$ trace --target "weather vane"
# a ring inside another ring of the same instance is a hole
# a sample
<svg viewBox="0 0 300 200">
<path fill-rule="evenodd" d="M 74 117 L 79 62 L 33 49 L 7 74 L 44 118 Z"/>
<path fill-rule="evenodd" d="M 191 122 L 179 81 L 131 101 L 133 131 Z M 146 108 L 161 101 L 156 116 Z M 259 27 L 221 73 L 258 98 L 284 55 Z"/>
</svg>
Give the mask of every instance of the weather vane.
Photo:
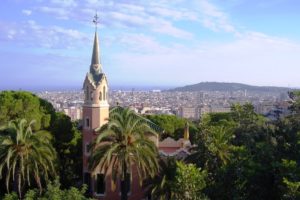
<svg viewBox="0 0 300 200">
<path fill-rule="evenodd" d="M 95 25 L 96 30 L 97 30 L 97 26 L 99 23 L 99 18 L 96 10 L 96 15 L 94 17 L 93 22 Z"/>
</svg>

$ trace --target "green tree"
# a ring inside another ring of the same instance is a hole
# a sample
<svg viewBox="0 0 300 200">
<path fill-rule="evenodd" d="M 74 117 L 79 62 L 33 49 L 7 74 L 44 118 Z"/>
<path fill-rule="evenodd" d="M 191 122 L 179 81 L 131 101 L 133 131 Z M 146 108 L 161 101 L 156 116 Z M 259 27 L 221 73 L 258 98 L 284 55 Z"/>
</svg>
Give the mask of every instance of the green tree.
<svg viewBox="0 0 300 200">
<path fill-rule="evenodd" d="M 82 160 L 81 156 L 77 156 L 82 154 L 82 138 L 81 134 L 77 129 L 77 124 L 71 121 L 70 117 L 63 113 L 57 112 L 54 118 L 50 129 L 51 133 L 54 137 L 53 141 L 53 145 L 57 152 L 58 162 L 58 169 L 61 182 L 63 188 L 67 188 L 82 180 Z"/>
<path fill-rule="evenodd" d="M 182 138 L 183 136 L 185 124 L 186 124 L 187 120 L 173 115 L 166 115 L 162 114 L 160 115 L 147 115 L 146 117 L 151 121 L 156 124 L 164 130 L 162 134 L 159 136 L 163 139 L 167 137 L 171 137 L 177 139 Z M 189 122 L 189 129 L 191 141 L 195 138 L 195 136 L 198 131 L 197 127 L 193 122 Z"/>
<path fill-rule="evenodd" d="M 227 164 L 230 159 L 231 155 L 232 146 L 230 143 L 233 137 L 232 128 L 233 127 L 219 126 L 212 126 L 214 127 L 210 127 L 208 131 L 205 135 L 205 140 L 208 151 L 217 158 L 218 162 L 220 162 L 223 164 Z"/>
<path fill-rule="evenodd" d="M 33 130 L 44 130 L 50 127 L 51 118 L 54 116 L 55 111 L 52 105 L 48 102 L 44 100 L 39 98 L 35 95 L 29 92 L 21 91 L 4 91 L 0 93 L 0 125 L 6 125 L 9 121 L 23 118 L 29 121 L 34 120 L 37 122 L 33 126 Z"/>
<path fill-rule="evenodd" d="M 198 164 L 199 167 L 203 167 L 213 169 L 220 167 L 222 165 L 226 165 L 229 161 L 231 157 L 233 147 L 232 142 L 234 136 L 233 132 L 236 125 L 231 119 L 228 122 L 226 119 L 228 115 L 214 113 L 210 114 L 204 116 L 201 121 L 199 129 L 201 130 L 197 137 L 198 145 L 195 152 L 190 156 L 187 160 Z M 220 118 L 220 116 L 225 116 L 225 119 Z"/>
<path fill-rule="evenodd" d="M 278 167 L 277 157 L 280 157 L 277 151 L 278 142 L 276 136 L 274 125 L 267 123 L 266 119 L 254 112 L 254 108 L 251 104 L 239 105 L 234 105 L 230 113 L 214 114 L 210 114 L 201 119 L 200 128 L 200 132 L 198 135 L 196 152 L 189 157 L 187 161 L 195 163 L 200 167 L 204 168 L 208 173 L 208 185 L 205 191 L 209 198 L 214 199 L 276 199 L 278 196 L 278 186 L 281 181 L 280 177 L 277 177 L 278 171 Z"/>
<path fill-rule="evenodd" d="M 195 165 L 191 164 L 186 164 L 182 162 L 177 162 L 177 166 L 175 180 L 172 187 L 172 198 L 170 199 L 179 200 L 200 200 L 207 199 L 207 197 L 203 194 L 203 190 L 206 186 L 207 171 L 199 169 Z"/>
<path fill-rule="evenodd" d="M 22 197 L 22 186 L 26 183 L 30 186 L 31 178 L 32 176 L 41 191 L 42 185 L 41 179 L 43 178 L 48 179 L 49 173 L 54 175 L 54 161 L 56 157 L 55 151 L 51 144 L 51 136 L 49 133 L 42 131 L 34 133 L 32 131 L 33 120 L 28 125 L 27 120 L 23 119 L 19 120 L 10 121 L 7 126 L 3 128 L 6 131 L 0 137 L 0 173 L 1 177 L 4 175 L 6 179 L 6 186 L 8 191 L 12 179 L 14 183 L 14 190 L 17 191 L 20 198 Z"/>
<path fill-rule="evenodd" d="M 199 169 L 193 164 L 186 164 L 181 161 L 177 161 L 173 158 L 162 158 L 160 162 L 160 170 L 157 176 L 153 179 L 151 179 L 149 186 L 151 193 L 152 199 L 163 200 L 194 200 L 207 199 L 203 192 L 204 188 L 206 187 L 207 171 Z"/>
<path fill-rule="evenodd" d="M 289 92 L 289 96 L 291 100 L 290 104 L 291 103 L 290 109 L 293 113 L 294 114 L 299 115 L 300 113 L 300 91 L 298 90 L 299 91 L 295 91 Z"/>
<path fill-rule="evenodd" d="M 82 177 L 82 158 L 79 156 L 82 152 L 82 137 L 80 133 L 77 129 L 77 123 L 72 122 L 70 118 L 62 113 L 56 113 L 52 105 L 46 101 L 29 92 L 21 91 L 4 91 L 0 93 L 0 126 L 5 125 L 11 120 L 16 120 L 22 118 L 26 119 L 28 122 L 32 120 L 36 121 L 32 127 L 33 131 L 46 130 L 52 134 L 52 143 L 55 149 L 58 153 L 58 157 L 56 165 L 58 173 L 61 178 L 63 188 L 65 188 L 80 184 Z M 0 179 L 0 193 L 6 191 L 1 185 L 5 185 L 5 181 Z M 0 136 L 2 133 L 0 130 Z"/>
<path fill-rule="evenodd" d="M 100 131 L 99 135 L 92 146 L 92 152 L 90 161 L 90 168 L 93 170 L 99 169 L 107 174 L 110 167 L 112 170 L 112 181 L 116 182 L 118 178 L 121 180 L 121 199 L 126 200 L 127 198 L 128 187 L 126 179 L 127 174 L 130 173 L 132 166 L 135 165 L 139 176 L 140 184 L 142 184 L 142 181 L 149 176 L 154 177 L 158 171 L 159 166 L 157 158 L 158 154 L 157 148 L 154 143 L 146 135 L 155 135 L 157 134 L 153 127 L 153 124 L 146 119 L 136 114 L 132 110 L 119 107 L 117 107 L 111 110 L 109 121 Z"/>
</svg>

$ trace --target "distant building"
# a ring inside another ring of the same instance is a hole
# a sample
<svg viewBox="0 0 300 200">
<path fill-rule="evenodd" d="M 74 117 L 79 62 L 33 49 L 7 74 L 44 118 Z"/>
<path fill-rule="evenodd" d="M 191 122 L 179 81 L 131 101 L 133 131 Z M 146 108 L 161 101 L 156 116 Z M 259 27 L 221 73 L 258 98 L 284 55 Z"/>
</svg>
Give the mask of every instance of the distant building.
<svg viewBox="0 0 300 200">
<path fill-rule="evenodd" d="M 204 101 L 204 92 L 199 92 L 197 96 L 197 101 L 198 105 L 202 105 Z"/>
<path fill-rule="evenodd" d="M 263 114 L 264 115 L 270 112 L 274 109 L 274 102 L 264 101 L 266 102 L 261 102 L 255 105 L 255 111 L 260 114 Z"/>
<path fill-rule="evenodd" d="M 211 106 L 211 112 L 214 113 L 229 112 L 231 111 L 231 109 L 228 105 L 227 107 L 223 106 Z"/>
<path fill-rule="evenodd" d="M 183 118 L 190 119 L 199 119 L 200 117 L 199 107 L 180 107 L 179 110 L 178 115 Z"/>
<path fill-rule="evenodd" d="M 74 121 L 82 119 L 82 108 L 78 107 L 71 107 L 63 109 L 64 113 L 70 117 L 72 121 Z"/>
<path fill-rule="evenodd" d="M 204 105 L 199 108 L 200 112 L 200 117 L 201 117 L 206 114 L 209 113 L 211 113 L 211 107 L 208 105 Z"/>
</svg>

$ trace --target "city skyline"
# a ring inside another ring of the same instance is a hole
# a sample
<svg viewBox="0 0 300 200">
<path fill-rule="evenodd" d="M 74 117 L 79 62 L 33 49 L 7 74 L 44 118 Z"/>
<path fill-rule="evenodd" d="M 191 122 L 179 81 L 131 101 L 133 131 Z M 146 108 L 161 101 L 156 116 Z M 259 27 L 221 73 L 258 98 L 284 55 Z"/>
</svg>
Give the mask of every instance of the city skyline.
<svg viewBox="0 0 300 200">
<path fill-rule="evenodd" d="M 180 86 L 208 81 L 229 82 L 239 82 L 254 85 L 280 86 L 299 87 L 300 41 L 300 24 L 297 20 L 300 8 L 295 0 L 258 1 L 234 0 L 223 1 L 217 0 L 179 0 L 173 1 L 159 0 L 155 2 L 126 0 L 120 1 L 102 1 L 90 0 L 82 1 L 66 0 L 62 1 L 56 0 L 32 0 L 28 1 L 16 0 L 12 1 L 4 0 L 0 9 L 0 89 L 21 89 L 81 88 L 83 79 L 90 65 L 92 41 L 94 30 L 92 19 L 97 9 L 100 17 L 100 24 L 98 30 L 100 40 L 101 58 L 104 72 L 108 75 L 110 84 L 115 87 Z"/>
</svg>

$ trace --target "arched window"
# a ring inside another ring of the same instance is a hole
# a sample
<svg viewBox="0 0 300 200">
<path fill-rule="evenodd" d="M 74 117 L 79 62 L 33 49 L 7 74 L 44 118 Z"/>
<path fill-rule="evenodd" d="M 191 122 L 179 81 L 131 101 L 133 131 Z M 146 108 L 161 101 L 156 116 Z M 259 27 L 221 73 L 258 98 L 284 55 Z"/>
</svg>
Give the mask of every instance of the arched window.
<svg viewBox="0 0 300 200">
<path fill-rule="evenodd" d="M 89 87 L 87 86 L 86 88 L 86 92 L 85 97 L 86 95 L 86 100 L 90 99 L 89 98 Z"/>
<path fill-rule="evenodd" d="M 91 91 L 90 94 L 90 99 L 92 102 L 93 98 L 93 91 Z"/>
<path fill-rule="evenodd" d="M 100 90 L 99 95 L 99 100 L 102 101 L 102 92 Z"/>
<path fill-rule="evenodd" d="M 103 90 L 103 99 L 105 102 L 106 98 L 106 87 L 104 85 Z"/>
<path fill-rule="evenodd" d="M 103 174 L 98 174 L 96 175 L 95 184 L 95 188 L 96 194 L 100 195 L 104 195 L 105 193 L 106 188 L 104 187 L 106 186 L 105 183 L 105 175 Z"/>
<path fill-rule="evenodd" d="M 88 128 L 90 127 L 90 121 L 88 117 L 86 117 L 85 122 L 85 127 Z"/>
</svg>

